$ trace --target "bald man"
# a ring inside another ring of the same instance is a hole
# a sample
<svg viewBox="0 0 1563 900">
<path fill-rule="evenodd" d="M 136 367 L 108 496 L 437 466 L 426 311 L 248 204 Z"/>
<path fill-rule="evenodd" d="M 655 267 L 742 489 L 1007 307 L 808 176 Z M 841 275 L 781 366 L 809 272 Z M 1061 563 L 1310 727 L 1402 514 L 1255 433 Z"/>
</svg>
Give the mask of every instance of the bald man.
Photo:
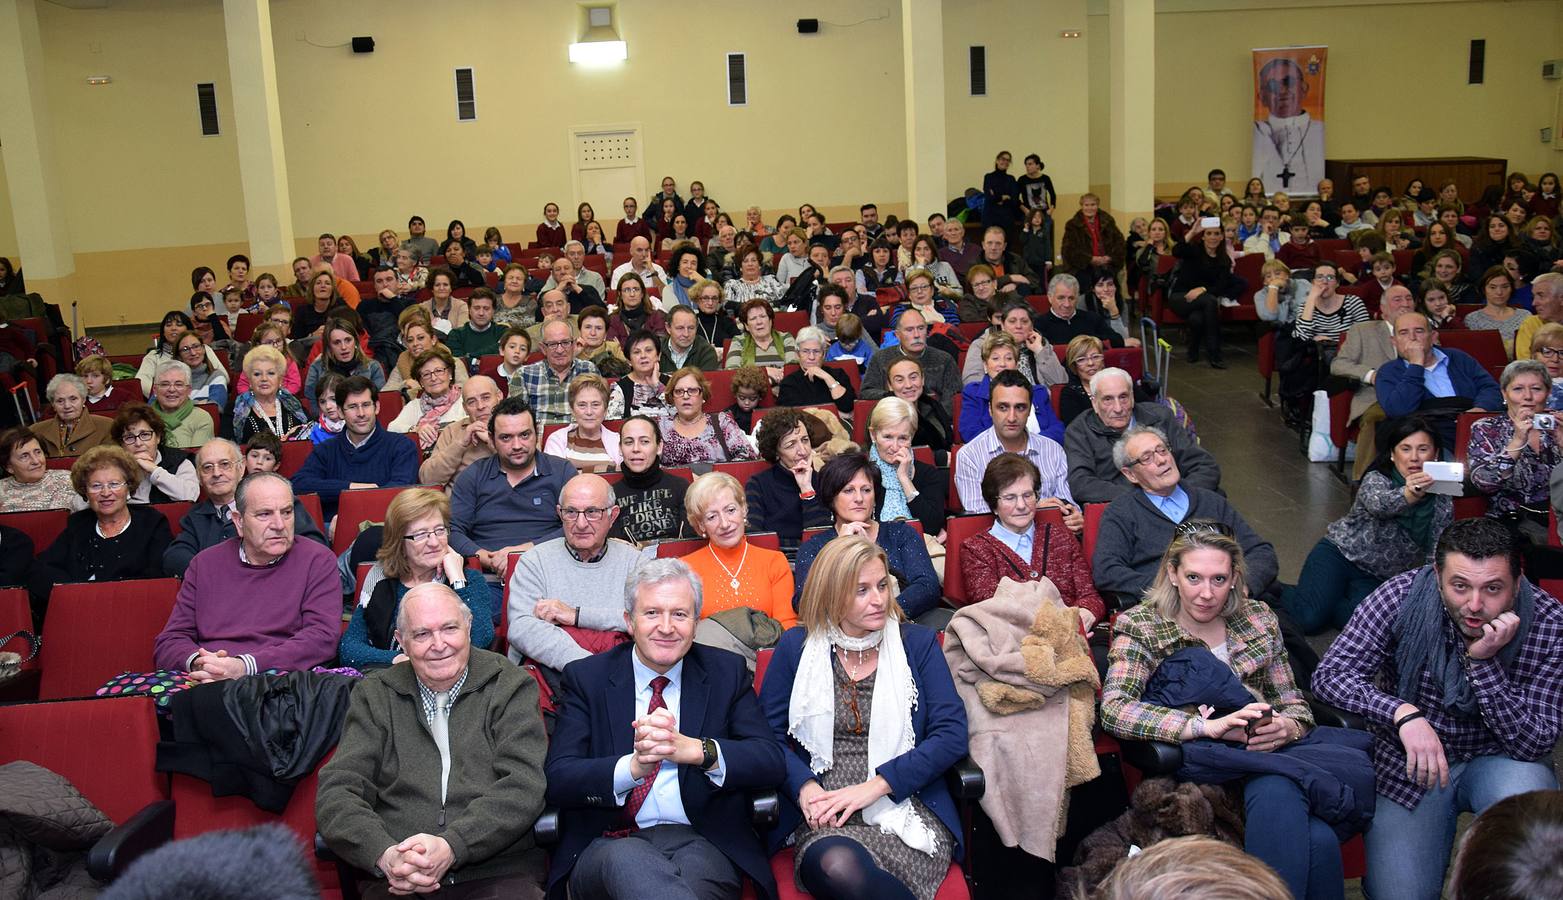
<svg viewBox="0 0 1563 900">
<path fill-rule="evenodd" d="M 494 450 L 488 429 L 489 417 L 497 404 L 506 394 L 491 377 L 476 374 L 462 386 L 462 400 L 465 417 L 442 429 L 428 457 L 419 468 L 420 484 L 449 487 L 460 473 L 473 463 L 492 455 Z"/>
<path fill-rule="evenodd" d="M 509 584 L 508 633 L 513 661 L 529 659 L 555 671 L 614 642 L 604 632 L 624 632 L 623 595 L 625 581 L 641 561 L 641 553 L 627 543 L 608 537 L 619 513 L 609 482 L 597 475 L 583 474 L 571 478 L 562 490 L 557 510 L 565 532 L 562 537 L 540 543 L 521 557 Z"/>
<path fill-rule="evenodd" d="M 668 280 L 664 269 L 652 260 L 651 243 L 646 237 L 637 236 L 630 240 L 630 260 L 613 269 L 609 281 L 611 285 L 617 286 L 624 275 L 632 273 L 640 276 L 646 288 L 660 288 L 666 285 Z"/>
<path fill-rule="evenodd" d="M 1375 386 L 1378 369 L 1397 358 L 1394 337 L 1393 321 L 1400 315 L 1415 310 L 1415 300 L 1410 290 L 1403 285 L 1395 284 L 1387 289 L 1380 300 L 1379 319 L 1356 324 L 1349 329 L 1338 353 L 1330 365 L 1331 374 L 1352 379 L 1356 384 L 1347 423 L 1360 421 L 1353 480 L 1360 480 L 1375 458 L 1376 428 L 1385 419 L 1384 410 L 1378 403 Z"/>
</svg>

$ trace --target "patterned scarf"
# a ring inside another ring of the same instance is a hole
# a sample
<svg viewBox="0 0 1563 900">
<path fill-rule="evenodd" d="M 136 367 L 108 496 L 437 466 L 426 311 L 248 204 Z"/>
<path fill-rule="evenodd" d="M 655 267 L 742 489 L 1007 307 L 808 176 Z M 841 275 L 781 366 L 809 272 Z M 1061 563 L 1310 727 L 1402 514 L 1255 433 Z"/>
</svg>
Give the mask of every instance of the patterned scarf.
<svg viewBox="0 0 1563 900">
<path fill-rule="evenodd" d="M 1396 644 L 1394 656 L 1398 674 L 1397 695 L 1402 698 L 1419 697 L 1422 674 L 1426 672 L 1441 690 L 1441 705 L 1451 715 L 1469 719 L 1479 715 L 1478 702 L 1464 670 L 1465 647 L 1449 647 L 1442 625 L 1449 615 L 1442 598 L 1435 568 L 1430 565 L 1422 568 L 1414 578 L 1394 623 Z M 1513 637 L 1498 653 L 1496 658 L 1503 671 L 1509 672 L 1534 620 L 1535 588 L 1523 575 L 1519 580 L 1513 611 L 1521 621 Z"/>
<path fill-rule="evenodd" d="M 875 445 L 870 451 L 870 458 L 880 469 L 885 495 L 879 521 L 892 521 L 913 518 L 905 492 L 897 473 L 896 467 L 884 461 L 880 456 Z"/>
<path fill-rule="evenodd" d="M 416 427 L 421 429 L 425 425 L 434 425 L 438 427 L 439 420 L 460 398 L 460 391 L 453 386 L 444 397 L 435 398 L 425 394 L 418 399 L 423 408 Z M 432 446 L 433 441 L 419 440 L 425 450 Z"/>
</svg>

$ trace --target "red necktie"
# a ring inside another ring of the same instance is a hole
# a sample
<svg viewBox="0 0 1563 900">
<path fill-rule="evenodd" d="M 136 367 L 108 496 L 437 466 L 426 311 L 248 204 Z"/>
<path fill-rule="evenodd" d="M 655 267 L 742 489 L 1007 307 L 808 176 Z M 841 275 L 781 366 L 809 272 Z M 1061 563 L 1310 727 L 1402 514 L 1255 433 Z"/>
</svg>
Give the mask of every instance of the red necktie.
<svg viewBox="0 0 1563 900">
<path fill-rule="evenodd" d="M 637 830 L 636 817 L 646 798 L 653 788 L 658 772 L 654 771 L 642 782 L 633 788 L 627 798 L 621 823 L 625 833 Z M 659 675 L 650 681 L 651 695 L 647 711 L 648 715 L 658 710 L 667 708 L 663 696 L 663 691 L 671 683 L 667 677 Z"/>
</svg>

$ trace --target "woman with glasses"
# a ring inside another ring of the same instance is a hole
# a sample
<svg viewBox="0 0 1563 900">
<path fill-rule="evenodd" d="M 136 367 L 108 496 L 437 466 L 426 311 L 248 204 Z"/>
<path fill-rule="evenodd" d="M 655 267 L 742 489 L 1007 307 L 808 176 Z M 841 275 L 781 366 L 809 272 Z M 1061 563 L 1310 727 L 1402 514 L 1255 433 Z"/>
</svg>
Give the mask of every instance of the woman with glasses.
<svg viewBox="0 0 1563 900">
<path fill-rule="evenodd" d="M 1530 353 L 1531 358 L 1541 362 L 1551 381 L 1551 387 L 1545 409 L 1552 410 L 1563 410 L 1563 324 L 1553 323 L 1545 323 L 1532 334 Z"/>
<path fill-rule="evenodd" d="M 1092 408 L 1088 388 L 1091 378 L 1105 367 L 1105 346 L 1101 340 L 1091 335 L 1078 335 L 1069 342 L 1065 351 L 1064 366 L 1069 373 L 1069 380 L 1063 389 L 1060 401 L 1060 420 L 1066 428 L 1076 417 Z"/>
<path fill-rule="evenodd" d="M 799 608 L 800 626 L 782 635 L 765 677 L 759 699 L 787 761 L 780 822 L 770 835 L 773 851 L 791 839 L 795 842 L 794 879 L 815 897 L 932 900 L 959 848 L 960 818 L 942 775 L 967 752 L 967 718 L 933 630 L 909 623 L 895 597 L 890 563 L 884 551 L 866 537 L 848 534 L 830 541 L 815 560 L 804 585 Z"/>
<path fill-rule="evenodd" d="M 905 280 L 908 300 L 894 309 L 891 315 L 892 322 L 898 319 L 901 312 L 908 308 L 917 310 L 930 325 L 930 333 L 934 333 L 934 323 L 942 323 L 952 326 L 960 323 L 958 311 L 953 301 L 941 296 L 938 292 L 934 274 L 927 269 L 915 267 L 906 271 Z"/>
<path fill-rule="evenodd" d="M 774 276 L 764 272 L 759 250 L 750 243 L 738 248 L 736 261 L 738 276 L 727 281 L 724 290 L 729 300 L 742 306 L 755 298 L 774 304 L 779 303 L 787 291 L 787 287 Z"/>
<path fill-rule="evenodd" d="M 463 559 L 448 544 L 450 509 L 449 498 L 438 490 L 415 488 L 400 492 L 388 505 L 381 547 L 359 593 L 349 626 L 338 645 L 341 664 L 362 670 L 387 667 L 408 659 L 395 637 L 396 621 L 401 602 L 408 591 L 421 584 L 436 582 L 450 586 L 471 611 L 470 637 L 472 648 L 490 649 L 495 640 L 493 595 L 480 570 L 465 568 Z"/>
<path fill-rule="evenodd" d="M 96 446 L 84 453 L 71 468 L 71 483 L 87 507 L 68 516 L 63 531 L 36 561 L 29 584 L 35 625 L 42 623 L 53 584 L 162 577 L 162 556 L 172 539 L 170 526 L 163 513 L 147 505 L 129 505 L 129 498 L 141 486 L 143 468 L 122 446 Z"/>
<path fill-rule="evenodd" d="M 192 453 L 163 446 L 166 430 L 161 418 L 146 404 L 128 404 L 118 410 L 111 426 L 112 440 L 130 455 L 140 469 L 140 482 L 127 501 L 133 504 L 192 502 L 199 498 L 200 486 Z"/>
<path fill-rule="evenodd" d="M 993 425 L 989 404 L 993 378 L 1003 371 L 1018 369 L 1019 347 L 1007 333 L 992 335 L 982 346 L 981 355 L 985 368 L 985 373 L 981 380 L 964 386 L 961 395 L 961 411 L 957 427 L 963 441 L 971 441 Z M 1032 408 L 1028 420 L 1028 431 L 1047 437 L 1062 446 L 1064 438 L 1064 426 L 1054 414 L 1049 387 L 1035 384 L 1032 390 Z"/>
<path fill-rule="evenodd" d="M 757 456 L 746 435 L 727 412 L 707 413 L 704 408 L 711 396 L 710 384 L 701 370 L 686 366 L 670 375 L 668 394 L 672 402 L 672 413 L 660 420 L 663 441 L 662 462 L 663 467 L 687 466 L 692 464 L 752 460 Z"/>
<path fill-rule="evenodd" d="M 723 289 L 716 281 L 706 279 L 696 282 L 688 292 L 695 305 L 697 334 L 707 340 L 719 354 L 725 342 L 743 334 L 726 310 Z"/>
<path fill-rule="evenodd" d="M 410 307 L 399 314 L 398 325 L 405 350 L 399 355 L 394 369 L 386 378 L 380 390 L 405 389 L 410 396 L 415 397 L 421 389 L 412 370 L 412 364 L 415 358 L 434 347 L 438 343 L 437 333 L 426 311 L 419 307 Z M 468 373 L 464 364 L 459 358 L 455 363 L 455 380 L 458 388 L 465 383 Z M 374 363 L 374 368 L 378 368 L 378 363 Z"/>
<path fill-rule="evenodd" d="M 1310 636 L 1331 628 L 1342 629 L 1358 605 L 1387 579 L 1430 562 L 1439 537 L 1452 519 L 1452 497 L 1428 492 L 1434 480 L 1422 468 L 1424 463 L 1438 460 L 1443 446 L 1439 433 L 1420 417 L 1405 417 L 1388 422 L 1380 452 L 1361 482 L 1348 515 L 1332 522 L 1306 559 L 1297 586 L 1285 589 L 1283 604 L 1301 630 Z"/>
<path fill-rule="evenodd" d="M 213 367 L 207 362 L 206 355 L 207 346 L 198 333 L 192 331 L 181 335 L 176 345 L 175 358 L 189 367 L 191 374 L 191 400 L 196 403 L 212 403 L 220 408 L 226 405 L 228 394 L 228 373 L 221 365 Z"/>
<path fill-rule="evenodd" d="M 0 433 L 0 462 L 4 467 L 7 477 L 0 479 L 0 511 L 13 512 L 78 508 L 82 505 L 71 484 L 68 472 L 47 468 L 47 456 L 36 434 L 25 427 L 17 426 Z"/>
<path fill-rule="evenodd" d="M 442 428 L 465 417 L 460 390 L 454 385 L 453 376 L 455 362 L 449 350 L 442 345 L 436 344 L 418 355 L 412 365 L 412 371 L 421 389 L 416 397 L 406 403 L 402 410 L 387 427 L 387 431 L 400 434 L 415 433 L 424 452 L 428 452 L 434 445 Z"/>
<path fill-rule="evenodd" d="M 567 399 L 571 415 L 570 424 L 553 432 L 546 440 L 543 452 L 570 462 L 578 471 L 593 473 L 611 472 L 617 469 L 622 460 L 618 434 L 604 427 L 610 389 L 605 379 L 595 373 L 577 375 L 567 387 Z"/>
<path fill-rule="evenodd" d="M 1106 731 L 1120 738 L 1181 743 L 1206 739 L 1236 742 L 1253 751 L 1272 752 L 1302 739 L 1314 726 L 1312 714 L 1292 675 L 1275 613 L 1266 604 L 1248 597 L 1243 551 L 1223 523 L 1194 519 L 1179 525 L 1144 601 L 1114 620 L 1109 669 L 1101 693 L 1101 722 Z M 1274 868 L 1298 900 L 1341 898 L 1344 892 L 1339 838 L 1329 824 L 1311 812 L 1307 795 L 1291 780 L 1278 774 L 1249 777 L 1243 788 L 1248 821 L 1265 825 L 1246 830 L 1244 850 Z M 1259 698 L 1221 716 L 1145 700 L 1155 672 L 1166 659 L 1189 648 L 1205 651 L 1237 678 L 1250 695 Z"/>
<path fill-rule="evenodd" d="M 959 279 L 949 263 L 939 258 L 937 245 L 931 235 L 921 234 L 913 241 L 913 270 L 921 269 L 932 275 L 934 291 L 937 298 L 946 301 L 941 307 L 960 300 L 963 294 Z M 933 305 L 931 299 L 927 305 Z"/>
<path fill-rule="evenodd" d="M 876 543 L 886 554 L 890 569 L 898 584 L 897 601 L 909 618 L 918 618 L 939 607 L 943 591 L 922 535 L 908 524 L 911 514 L 903 500 L 887 500 L 881 467 L 866 454 L 853 453 L 834 456 L 820 470 L 816 479 L 821 507 L 834 517 L 833 528 L 809 538 L 798 550 L 795 567 L 794 605 L 801 600 L 802 587 L 816 558 L 830 542 L 839 537 L 857 535 Z"/>
<path fill-rule="evenodd" d="M 136 376 L 141 385 L 143 397 L 150 399 L 153 395 L 153 383 L 158 365 L 174 359 L 177 343 L 181 335 L 194 329 L 194 323 L 187 313 L 175 310 L 166 314 L 162 321 L 158 337 L 153 346 L 144 356 Z M 207 363 L 215 369 L 221 369 L 221 363 L 211 349 L 207 348 Z"/>
<path fill-rule="evenodd" d="M 53 417 L 36 422 L 30 428 L 49 457 L 76 456 L 93 447 L 109 443 L 111 420 L 106 417 L 89 413 L 86 404 L 87 386 L 79 376 L 69 373 L 62 373 L 52 377 L 45 390 L 45 396 L 54 412 Z"/>
<path fill-rule="evenodd" d="M 1512 361 L 1503 372 L 1499 384 L 1505 403 L 1505 413 L 1484 418 L 1472 423 L 1468 451 L 1468 470 L 1471 483 L 1488 498 L 1487 516 L 1503 521 L 1527 546 L 1527 570 L 1535 577 L 1556 577 L 1547 572 L 1538 576 L 1532 565 L 1537 554 L 1546 548 L 1549 541 L 1550 474 L 1563 458 L 1555 416 L 1550 427 L 1534 422 L 1538 414 L 1544 414 L 1552 383 L 1544 364 L 1533 359 Z"/>
<path fill-rule="evenodd" d="M 1066 527 L 1038 522 L 1040 472 L 1034 463 L 1019 454 L 1004 453 L 992 460 L 984 473 L 981 487 L 984 500 L 996 515 L 990 530 L 966 538 L 961 545 L 961 573 L 969 604 L 991 599 L 1003 578 L 1025 583 L 1047 579 L 1057 588 L 1065 604 L 1077 610 L 1083 629 L 1087 631 L 1106 614 L 1105 603 L 1093 585 L 1090 561 L 1085 558 L 1078 541 Z"/>
<path fill-rule="evenodd" d="M 169 446 L 179 448 L 198 448 L 215 436 L 215 420 L 209 412 L 196 406 L 190 395 L 191 375 L 188 366 L 176 359 L 160 363 L 156 370 L 152 408 L 162 419 L 166 429 L 163 441 Z"/>
<path fill-rule="evenodd" d="M 298 398 L 284 387 L 281 373 L 285 370 L 286 360 L 281 351 L 265 344 L 258 344 L 245 355 L 243 365 L 250 389 L 236 398 L 233 411 L 234 436 L 237 443 L 245 444 L 256 434 L 264 432 L 273 434 L 280 440 L 294 439 L 308 428 L 311 420 Z M 331 332 L 338 333 L 333 326 Z"/>
<path fill-rule="evenodd" d="M 778 386 L 777 395 L 779 405 L 796 407 L 824 405 L 832 405 L 843 414 L 850 415 L 857 397 L 847 375 L 839 367 L 823 365 L 828 342 L 819 327 L 809 326 L 799 330 L 795 345 L 800 368 L 784 377 Z"/>
<path fill-rule="evenodd" d="M 286 372 L 282 381 L 283 388 L 298 397 L 304 386 L 304 379 L 297 362 L 288 351 L 287 325 L 264 320 L 255 330 L 252 336 L 251 348 L 264 345 L 273 348 L 283 355 L 286 362 Z M 247 374 L 241 365 L 234 388 L 234 395 L 240 395 L 250 390 Z"/>
<path fill-rule="evenodd" d="M 741 366 L 758 366 L 764 369 L 773 385 L 779 384 L 784 375 L 784 367 L 798 362 L 795 340 L 792 335 L 774 330 L 775 312 L 766 300 L 754 299 L 743 304 L 739 311 L 739 318 L 744 324 L 747 331 L 732 341 L 725 359 L 724 368 L 735 369 Z"/>
</svg>

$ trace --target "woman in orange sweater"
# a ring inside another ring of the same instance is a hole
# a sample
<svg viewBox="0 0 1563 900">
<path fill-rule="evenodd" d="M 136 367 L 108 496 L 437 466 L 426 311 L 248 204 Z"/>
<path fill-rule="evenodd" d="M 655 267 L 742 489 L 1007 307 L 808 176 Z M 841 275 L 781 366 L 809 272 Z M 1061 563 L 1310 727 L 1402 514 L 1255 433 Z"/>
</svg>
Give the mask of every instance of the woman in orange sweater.
<svg viewBox="0 0 1563 900">
<path fill-rule="evenodd" d="M 793 605 L 794 577 L 786 557 L 780 552 L 759 547 L 746 540 L 744 531 L 747 514 L 747 505 L 743 488 L 734 476 L 713 471 L 697 478 L 685 494 L 685 509 L 688 520 L 695 533 L 707 539 L 706 546 L 682 558 L 701 578 L 703 585 L 702 618 L 731 608 L 750 607 L 778 621 L 784 630 L 798 623 Z"/>
</svg>

